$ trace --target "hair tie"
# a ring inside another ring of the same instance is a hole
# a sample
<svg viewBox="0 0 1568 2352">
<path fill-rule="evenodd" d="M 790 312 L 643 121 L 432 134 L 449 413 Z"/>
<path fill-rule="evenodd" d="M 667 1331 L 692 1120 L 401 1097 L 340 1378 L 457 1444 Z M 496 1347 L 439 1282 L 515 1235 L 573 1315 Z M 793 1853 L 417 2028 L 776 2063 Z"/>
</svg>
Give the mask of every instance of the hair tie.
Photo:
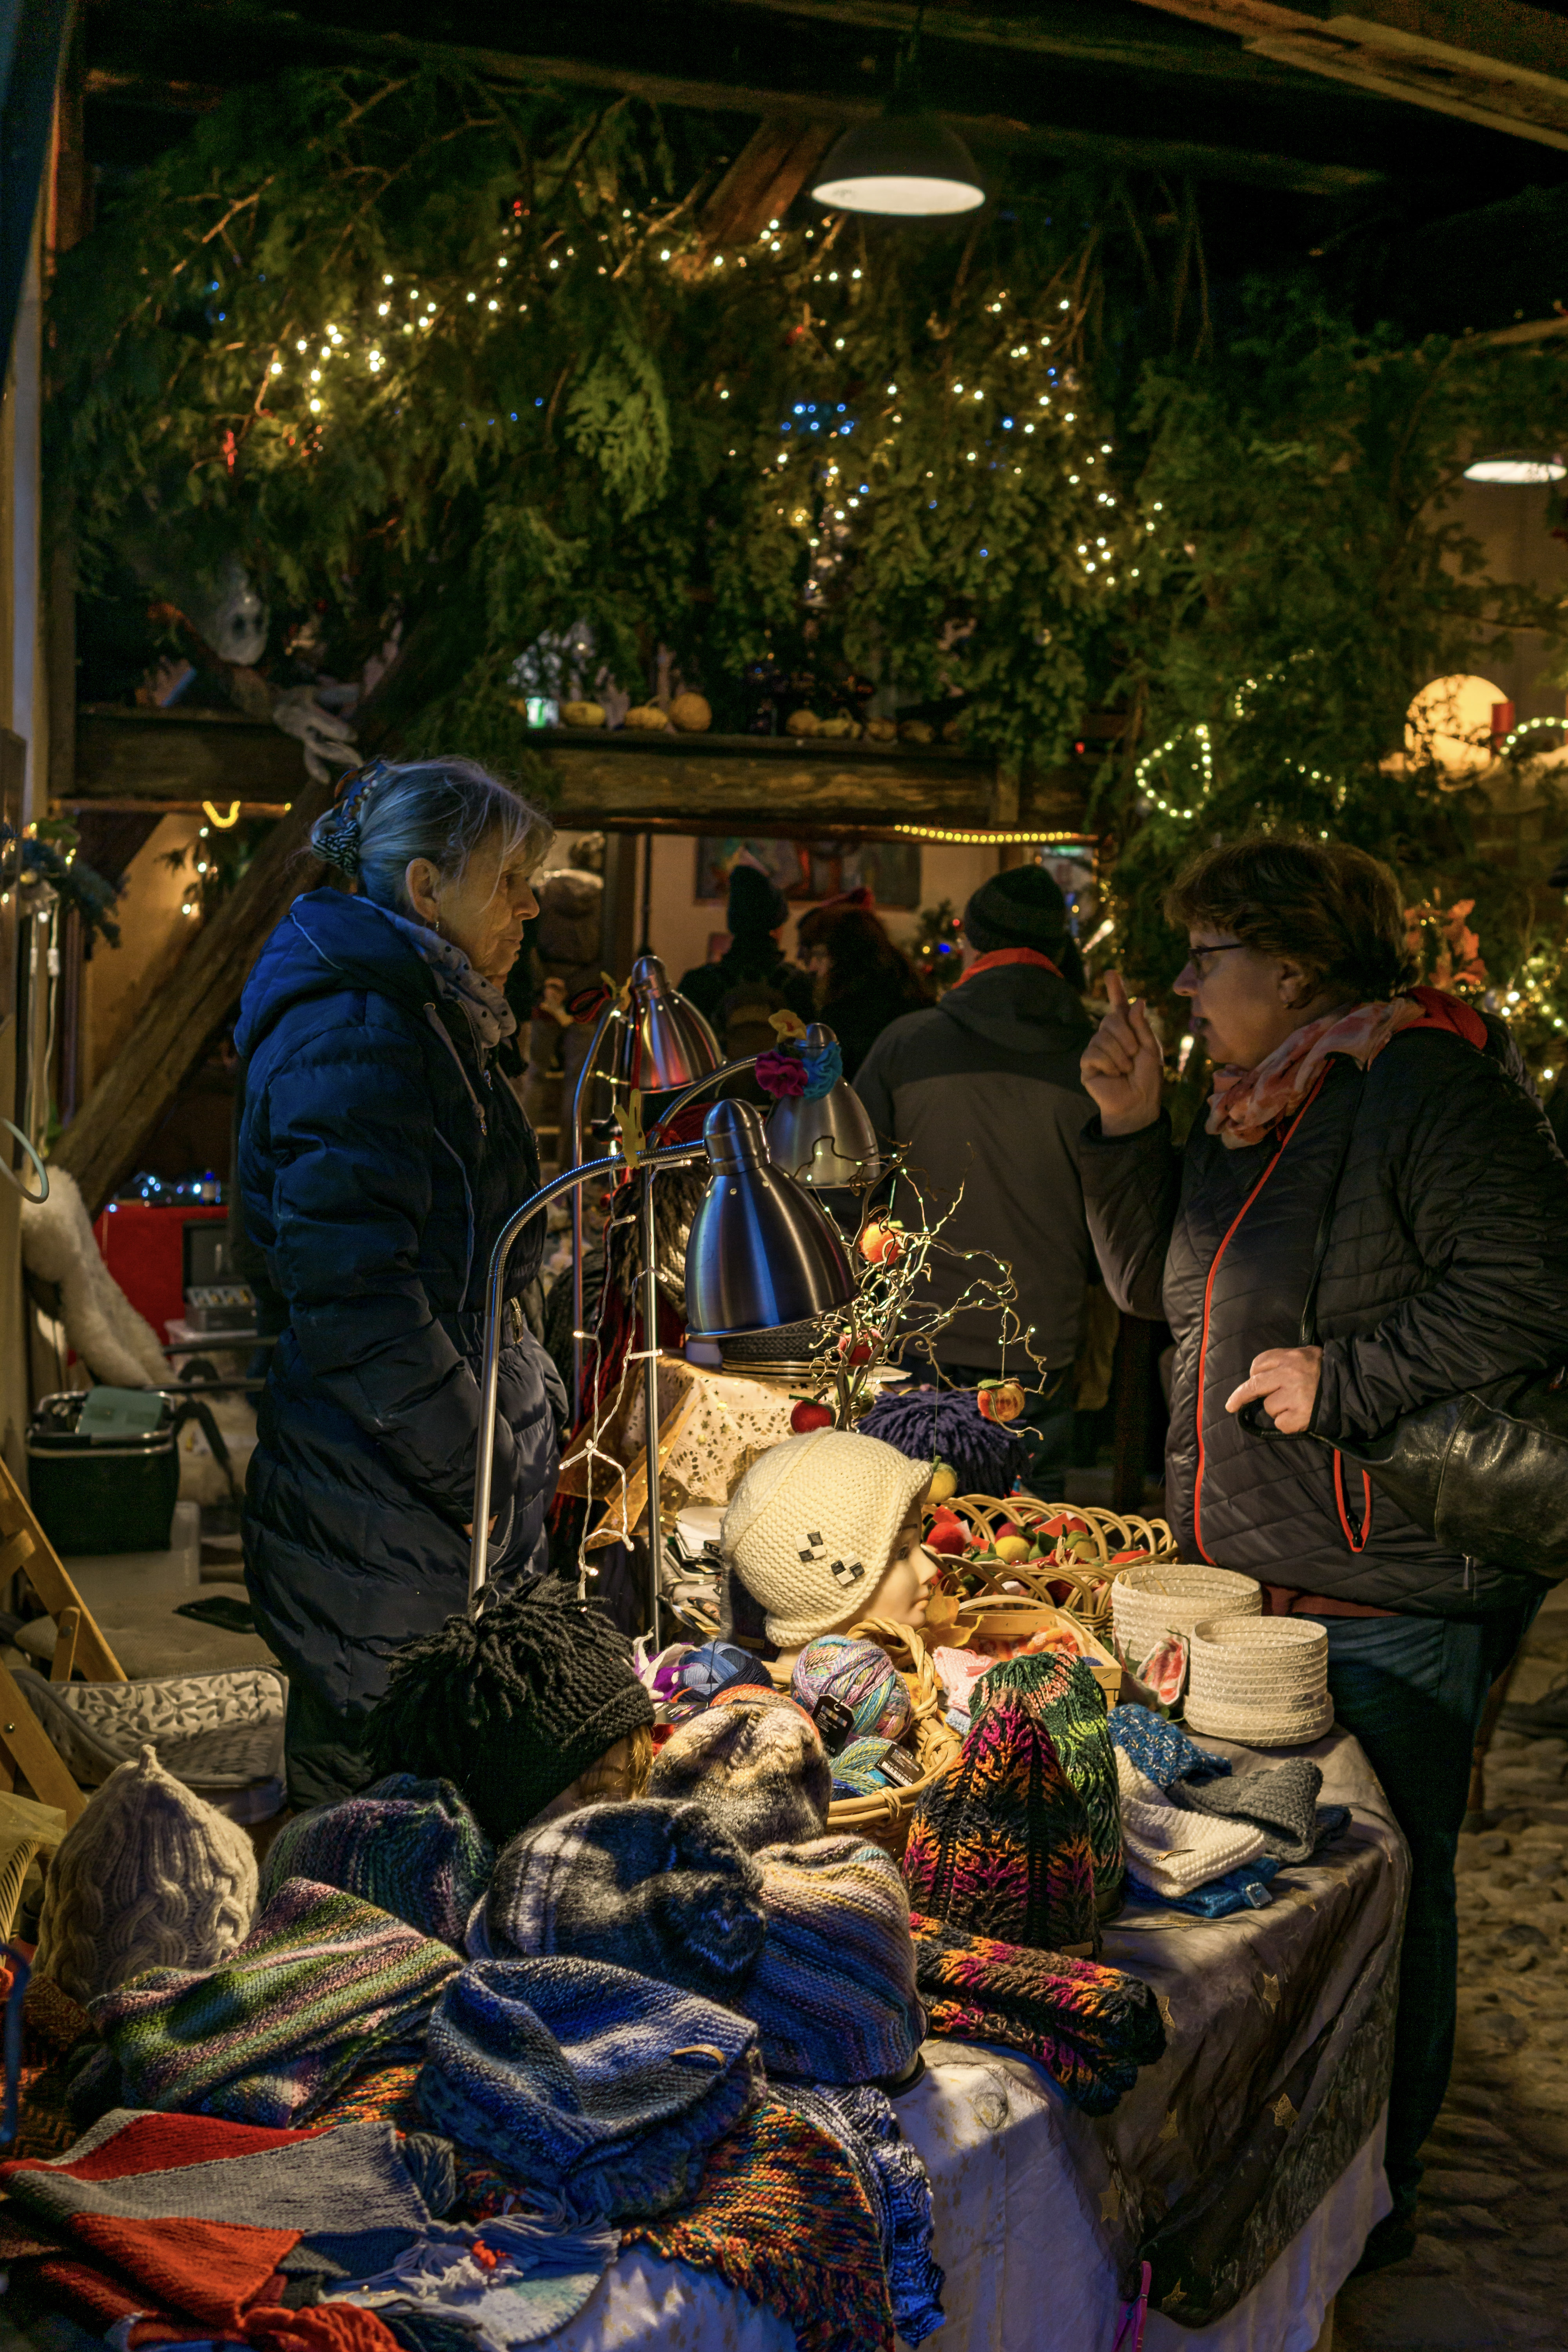
<svg viewBox="0 0 1568 2352">
<path fill-rule="evenodd" d="M 332 809 L 313 826 L 311 839 L 320 856 L 353 878 L 360 873 L 363 805 L 372 791 L 390 772 L 386 762 L 378 760 L 340 779 Z"/>
</svg>

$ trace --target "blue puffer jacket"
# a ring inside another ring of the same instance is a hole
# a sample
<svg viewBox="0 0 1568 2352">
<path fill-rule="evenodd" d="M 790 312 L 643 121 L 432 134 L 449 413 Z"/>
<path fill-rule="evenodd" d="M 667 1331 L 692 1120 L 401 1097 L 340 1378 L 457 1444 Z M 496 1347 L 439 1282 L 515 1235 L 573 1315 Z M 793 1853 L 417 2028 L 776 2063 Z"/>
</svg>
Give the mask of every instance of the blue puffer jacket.
<svg viewBox="0 0 1568 2352">
<path fill-rule="evenodd" d="M 270 1372 L 247 1486 L 245 1525 L 247 1584 L 261 1624 L 314 1721 L 329 1709 L 352 1748 L 357 1720 L 384 1690 L 387 1656 L 463 1605 L 479 1406 L 482 1306 L 491 1247 L 507 1216 L 540 1182 L 536 1140 L 509 1086 L 486 1066 L 462 1005 L 442 995 L 409 938 L 368 900 L 325 889 L 300 897 L 268 940 L 244 993 L 235 1043 L 247 1066 L 238 1166 L 247 1225 L 290 1311 Z M 492 1572 L 506 1577 L 543 1563 L 542 1521 L 558 1467 L 556 1414 L 565 1403 L 553 1367 L 509 1303 L 503 1334 L 493 1492 Z M 542 1219 L 512 1249 L 507 1289 L 513 1301 L 538 1266 Z"/>
</svg>

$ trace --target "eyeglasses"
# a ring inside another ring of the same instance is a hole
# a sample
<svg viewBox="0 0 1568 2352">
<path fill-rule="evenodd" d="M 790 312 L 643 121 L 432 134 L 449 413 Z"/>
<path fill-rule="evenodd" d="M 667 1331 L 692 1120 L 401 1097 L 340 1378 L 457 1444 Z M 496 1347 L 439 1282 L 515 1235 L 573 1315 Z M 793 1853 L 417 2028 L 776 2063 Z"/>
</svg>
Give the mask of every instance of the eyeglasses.
<svg viewBox="0 0 1568 2352">
<path fill-rule="evenodd" d="M 1208 977 L 1210 968 L 1205 959 L 1241 949 L 1247 944 L 1244 940 L 1200 948 L 1194 947 L 1190 950 L 1189 962 L 1200 981 Z"/>
</svg>

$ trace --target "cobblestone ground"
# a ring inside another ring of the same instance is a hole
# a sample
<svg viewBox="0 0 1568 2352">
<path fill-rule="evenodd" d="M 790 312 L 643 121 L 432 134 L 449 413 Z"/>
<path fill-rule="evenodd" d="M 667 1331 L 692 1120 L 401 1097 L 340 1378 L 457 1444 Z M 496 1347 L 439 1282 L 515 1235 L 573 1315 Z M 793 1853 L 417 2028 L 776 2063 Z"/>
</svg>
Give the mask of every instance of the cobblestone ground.
<svg viewBox="0 0 1568 2352">
<path fill-rule="evenodd" d="M 1336 2313 L 1335 2352 L 1432 2352 L 1518 2346 L 1568 2352 L 1568 1740 L 1531 1740 L 1500 1731 L 1494 1739 L 1486 1774 L 1487 1811 L 1461 1839 L 1458 1866 L 1460 1957 L 1458 2053 L 1448 2097 L 1428 2147 L 1414 2257 L 1342 2291 Z M 1568 1606 L 1555 1605 L 1540 1616 L 1510 1696 L 1531 1701 L 1568 1667 Z"/>
</svg>

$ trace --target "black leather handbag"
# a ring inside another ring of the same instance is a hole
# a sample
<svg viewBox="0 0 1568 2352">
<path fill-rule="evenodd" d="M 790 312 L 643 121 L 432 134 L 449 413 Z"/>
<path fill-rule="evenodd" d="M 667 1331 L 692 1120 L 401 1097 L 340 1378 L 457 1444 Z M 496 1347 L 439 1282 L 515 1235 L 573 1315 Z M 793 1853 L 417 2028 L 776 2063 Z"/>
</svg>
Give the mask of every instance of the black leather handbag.
<svg viewBox="0 0 1568 2352">
<path fill-rule="evenodd" d="M 1444 1548 L 1468 1557 L 1525 1570 L 1552 1583 L 1568 1578 L 1568 1379 L 1563 1365 L 1507 1375 L 1410 1411 L 1373 1439 L 1355 1444 L 1310 1433 L 1387 1493 L 1404 1512 Z M 1313 1265 L 1301 1317 L 1300 1345 L 1318 1346 L 1316 1301 L 1331 1219 L 1354 1128 L 1353 1116 L 1320 1221 Z M 1240 1416 L 1250 1434 L 1284 1439 L 1256 1401 Z"/>
</svg>

